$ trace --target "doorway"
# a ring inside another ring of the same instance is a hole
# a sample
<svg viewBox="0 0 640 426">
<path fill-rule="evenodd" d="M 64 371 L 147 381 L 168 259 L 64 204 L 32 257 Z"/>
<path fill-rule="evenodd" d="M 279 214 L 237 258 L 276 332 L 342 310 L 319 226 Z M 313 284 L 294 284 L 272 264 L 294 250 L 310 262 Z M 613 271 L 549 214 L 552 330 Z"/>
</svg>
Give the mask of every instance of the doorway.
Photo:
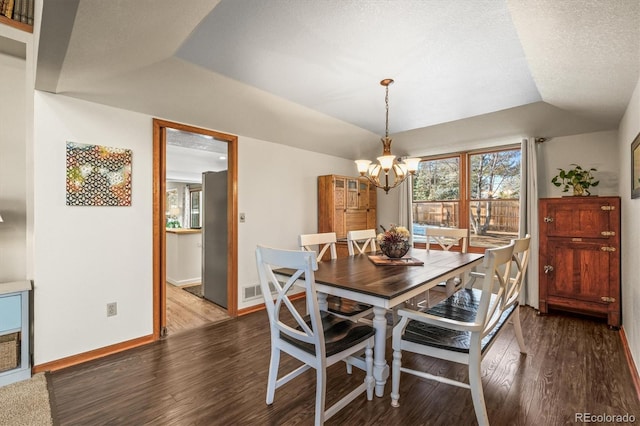
<svg viewBox="0 0 640 426">
<path fill-rule="evenodd" d="M 167 254 L 166 250 L 167 234 L 166 230 L 167 224 L 165 212 L 172 206 L 167 206 L 167 146 L 168 132 L 175 130 L 209 137 L 213 141 L 227 143 L 227 168 L 226 197 L 227 201 L 226 222 L 226 262 L 227 266 L 226 287 L 226 313 L 233 318 L 237 316 L 237 136 L 226 134 L 205 129 L 163 120 L 153 119 L 153 152 L 154 162 L 153 179 L 154 183 L 153 200 L 153 281 L 154 285 L 153 298 L 153 333 L 156 340 L 166 335 L 167 329 Z"/>
</svg>

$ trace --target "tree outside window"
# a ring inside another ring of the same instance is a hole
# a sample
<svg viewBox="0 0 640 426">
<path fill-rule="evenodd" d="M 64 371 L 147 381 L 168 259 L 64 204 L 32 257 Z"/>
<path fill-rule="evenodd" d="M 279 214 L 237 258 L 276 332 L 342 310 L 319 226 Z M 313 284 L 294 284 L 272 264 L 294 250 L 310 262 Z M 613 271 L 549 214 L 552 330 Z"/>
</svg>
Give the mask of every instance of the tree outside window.
<svg viewBox="0 0 640 426">
<path fill-rule="evenodd" d="M 494 247 L 506 244 L 518 235 L 519 223 L 520 172 L 521 154 L 519 148 L 457 154 L 453 156 L 441 158 L 426 158 L 421 162 L 417 173 L 413 180 L 414 241 L 418 247 L 424 242 L 424 229 L 429 226 L 438 226 L 470 229 L 470 243 L 471 251 L 475 246 L 479 252 L 488 247 Z"/>
</svg>

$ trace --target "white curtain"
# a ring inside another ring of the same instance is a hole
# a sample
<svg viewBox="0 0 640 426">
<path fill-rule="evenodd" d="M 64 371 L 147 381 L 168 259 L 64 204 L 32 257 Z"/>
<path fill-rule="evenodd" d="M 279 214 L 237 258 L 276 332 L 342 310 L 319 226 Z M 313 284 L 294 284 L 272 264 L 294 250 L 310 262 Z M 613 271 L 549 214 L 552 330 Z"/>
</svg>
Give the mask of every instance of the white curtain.
<svg viewBox="0 0 640 426">
<path fill-rule="evenodd" d="M 521 182 L 520 217 L 520 233 L 522 237 L 527 233 L 531 234 L 530 255 L 530 259 L 523 289 L 521 295 L 520 302 L 538 309 L 539 305 L 539 289 L 538 262 L 539 244 L 538 219 L 538 198 L 537 157 L 536 137 L 531 137 L 522 140 L 521 151 Z"/>
<path fill-rule="evenodd" d="M 410 243 L 413 244 L 413 237 L 412 226 L 413 222 L 412 201 L 412 176 L 410 175 L 399 187 L 399 213 L 398 224 L 407 228 L 410 233 Z"/>
</svg>

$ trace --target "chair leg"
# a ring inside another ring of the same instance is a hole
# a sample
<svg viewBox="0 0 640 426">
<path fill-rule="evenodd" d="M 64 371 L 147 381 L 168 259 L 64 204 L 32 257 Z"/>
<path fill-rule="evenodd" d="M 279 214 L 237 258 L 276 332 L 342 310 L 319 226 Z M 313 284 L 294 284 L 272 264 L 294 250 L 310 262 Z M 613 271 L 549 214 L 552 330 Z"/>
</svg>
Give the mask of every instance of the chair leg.
<svg viewBox="0 0 640 426">
<path fill-rule="evenodd" d="M 517 307 L 516 306 L 514 314 L 512 317 L 512 320 L 516 336 L 519 346 L 521 353 L 525 354 L 527 353 L 527 349 L 525 345 L 522 331 L 519 313 L 521 308 Z"/>
<path fill-rule="evenodd" d="M 373 399 L 374 390 L 375 386 L 375 380 L 373 376 L 373 350 L 369 345 L 365 350 L 365 354 L 366 374 L 365 379 L 367 398 L 369 401 Z"/>
<path fill-rule="evenodd" d="M 315 417 L 315 426 L 320 426 L 324 424 L 325 418 L 325 411 L 326 377 L 326 370 L 320 366 L 316 366 L 316 377 L 317 375 L 316 384 L 316 394 Z"/>
<path fill-rule="evenodd" d="M 481 357 L 478 350 L 475 354 L 470 354 L 469 365 L 469 382 L 475 413 L 479 426 L 489 425 L 489 422 L 483 392 L 481 377 Z"/>
<path fill-rule="evenodd" d="M 266 400 L 267 405 L 273 404 L 276 387 L 280 355 L 280 349 L 272 344 L 271 357 L 270 361 L 268 382 Z"/>
<path fill-rule="evenodd" d="M 454 277 L 456 278 L 451 278 L 446 281 L 446 293 L 447 297 L 451 296 L 452 295 L 462 287 L 462 280 L 458 277 Z"/>
<path fill-rule="evenodd" d="M 399 396 L 399 389 L 401 369 L 401 364 L 402 352 L 399 350 L 393 350 L 392 373 L 392 380 L 391 403 L 392 407 L 399 407 L 399 402 L 398 404 Z"/>
</svg>

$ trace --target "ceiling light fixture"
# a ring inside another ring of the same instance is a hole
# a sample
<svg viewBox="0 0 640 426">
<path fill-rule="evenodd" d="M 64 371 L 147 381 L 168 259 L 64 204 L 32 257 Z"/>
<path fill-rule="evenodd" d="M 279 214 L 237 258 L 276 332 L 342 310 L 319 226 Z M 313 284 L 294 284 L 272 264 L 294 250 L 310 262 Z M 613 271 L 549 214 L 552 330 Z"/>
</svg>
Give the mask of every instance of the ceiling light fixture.
<svg viewBox="0 0 640 426">
<path fill-rule="evenodd" d="M 421 158 L 404 158 L 401 162 L 396 159 L 395 155 L 391 155 L 391 144 L 392 140 L 389 136 L 389 103 L 388 99 L 389 85 L 393 83 L 394 79 L 384 79 L 380 83 L 386 90 L 385 98 L 386 112 L 385 137 L 381 139 L 383 146 L 383 151 L 382 156 L 376 158 L 380 164 L 373 164 L 368 160 L 356 160 L 357 167 L 361 176 L 365 177 L 373 184 L 377 187 L 383 189 L 387 194 L 390 189 L 394 188 L 403 182 L 409 174 L 414 176 Z M 389 171 L 393 170 L 394 175 L 393 182 L 390 183 Z M 384 173 L 384 183 L 381 182 L 381 173 Z"/>
</svg>

